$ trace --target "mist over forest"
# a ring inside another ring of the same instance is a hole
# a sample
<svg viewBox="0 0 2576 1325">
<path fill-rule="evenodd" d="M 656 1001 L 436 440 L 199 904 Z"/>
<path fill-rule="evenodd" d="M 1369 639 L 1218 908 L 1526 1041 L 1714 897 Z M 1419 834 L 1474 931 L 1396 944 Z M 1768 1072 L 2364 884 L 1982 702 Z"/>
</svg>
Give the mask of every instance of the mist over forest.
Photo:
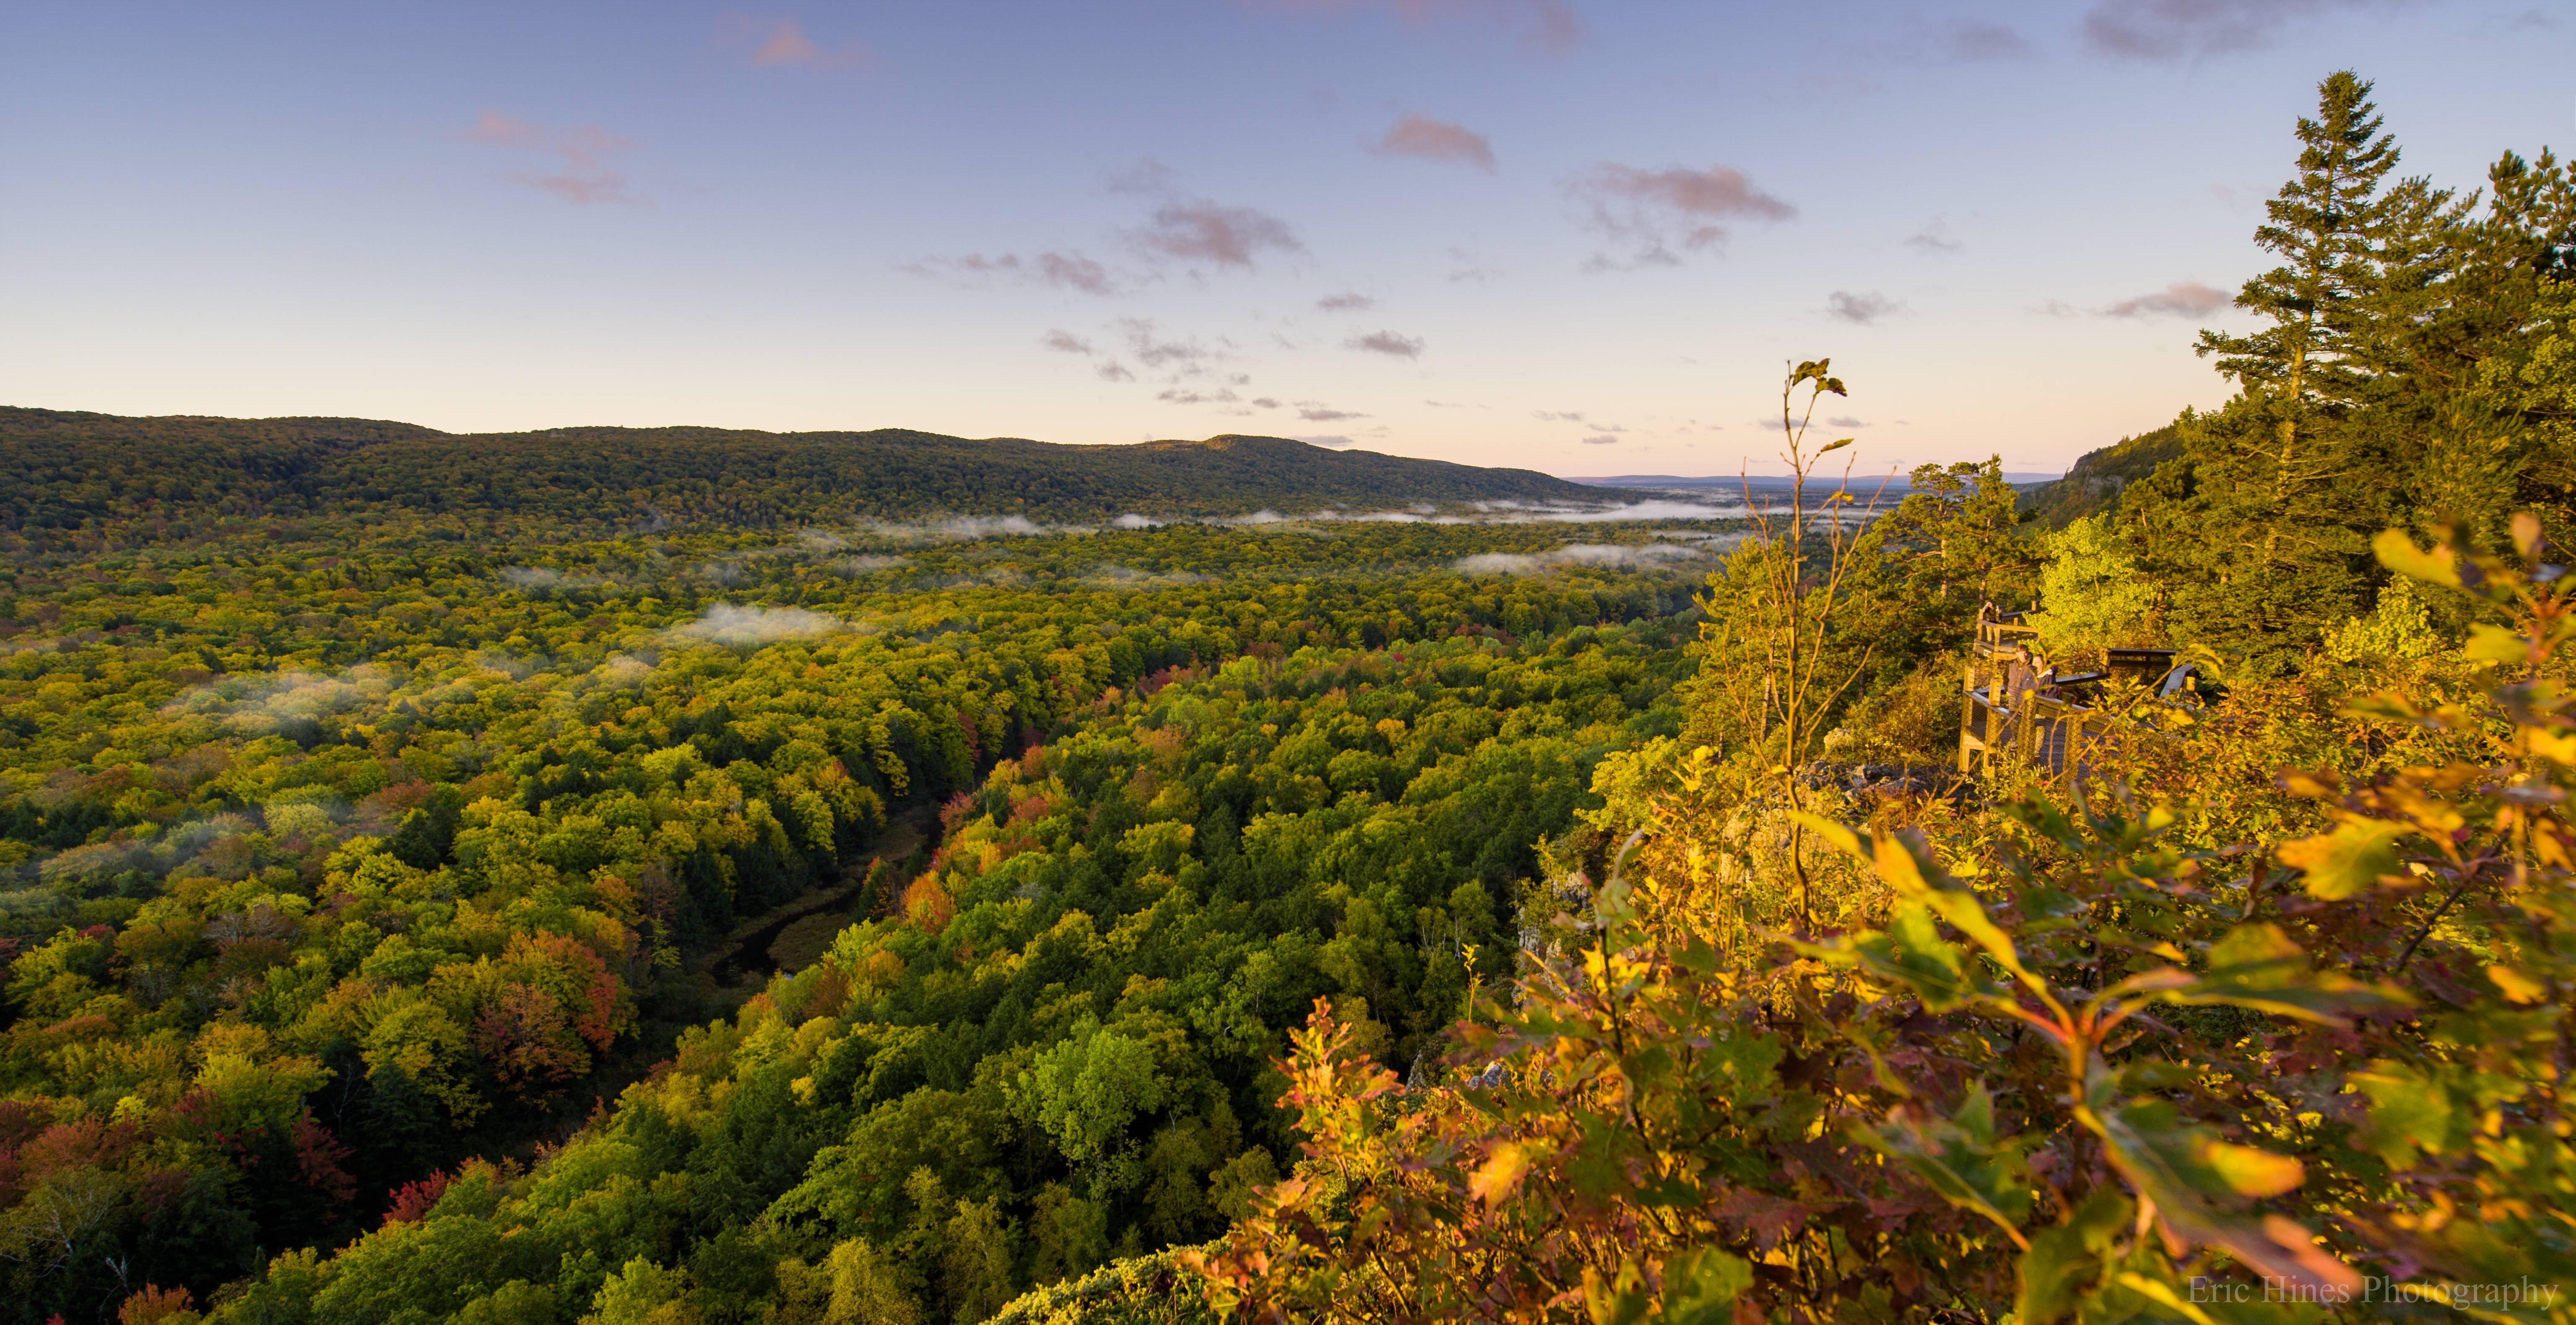
<svg viewBox="0 0 2576 1325">
<path fill-rule="evenodd" d="M 2227 396 L 2097 439 L 2063 476 L 2010 471 L 1994 453 L 1864 476 L 1832 420 L 1873 383 L 1818 348 L 1775 383 L 1784 476 L 1564 478 L 1248 434 L 1103 447 L 927 433 L 588 427 L 471 435 L 365 419 L 165 417 L 0 409 L 0 1323 L 722 1325 L 1275 1321 L 1904 1322 L 2576 1321 L 2576 826 L 2567 539 L 2576 536 L 2576 185 L 2555 155 L 2502 152 L 2478 181 L 2410 176 L 2366 78 L 2333 72 L 2293 127 L 2228 329 L 2192 342 Z"/>
</svg>

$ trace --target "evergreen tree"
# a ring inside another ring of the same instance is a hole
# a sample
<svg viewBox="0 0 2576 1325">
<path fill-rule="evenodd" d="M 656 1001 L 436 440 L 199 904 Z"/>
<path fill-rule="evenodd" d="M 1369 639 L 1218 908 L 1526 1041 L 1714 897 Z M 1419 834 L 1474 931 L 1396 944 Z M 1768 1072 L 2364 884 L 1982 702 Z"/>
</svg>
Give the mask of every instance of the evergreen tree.
<svg viewBox="0 0 2576 1325">
<path fill-rule="evenodd" d="M 2148 565 L 2170 588 L 2169 619 L 2180 637 L 2244 656 L 2258 672 L 2283 671 L 2311 652 L 2320 631 L 2366 604 L 2371 587 L 2365 536 L 2395 519 L 2387 436 L 2350 423 L 2384 378 L 2403 371 L 2403 349 L 2392 345 L 2392 328 L 2415 317 L 2443 280 L 2457 211 L 2447 194 L 2414 180 L 2381 191 L 2400 154 L 2370 98 L 2371 83 L 2343 70 L 2320 83 L 2318 113 L 2298 121 L 2298 173 L 2270 203 L 2254 239 L 2282 264 L 2246 282 L 2235 303 L 2270 324 L 2246 335 L 2204 330 L 2197 349 L 2241 386 L 2235 401 L 2182 425 L 2183 455 L 2159 470 L 2122 514 Z"/>
<path fill-rule="evenodd" d="M 2357 318 L 2364 313 L 2376 273 L 2374 242 L 2385 218 L 2378 187 L 2400 157 L 2369 96 L 2373 85 L 2347 70 L 2336 72 L 2319 85 L 2319 115 L 2298 121 L 2299 173 L 2267 206 L 2267 222 L 2255 231 L 2256 244 L 2282 258 L 2283 264 L 2244 283 L 2235 304 L 2272 321 L 2271 327 L 2245 336 L 2204 330 L 2197 350 L 2245 388 L 2279 402 L 2280 469 L 2286 474 L 2295 469 L 2298 426 L 2313 407 L 2354 401 L 2366 368 L 2353 360 Z"/>
<path fill-rule="evenodd" d="M 2438 392 L 2436 426 L 2418 470 L 2418 505 L 2429 518 L 2456 524 L 2462 537 L 2492 549 L 2504 545 L 2509 512 L 2537 512 L 2554 540 L 2576 535 L 2576 324 L 2576 264 L 2576 179 L 2546 150 L 2533 162 L 2508 151 L 2490 171 L 2486 214 L 2461 227 L 2461 257 L 2449 300 L 2418 334 L 2432 344 L 2414 358 L 2426 390 Z"/>
<path fill-rule="evenodd" d="M 1985 462 L 1919 465 L 1910 475 L 1909 494 L 1886 519 L 1886 538 L 1904 548 L 1904 574 L 1909 590 L 1934 595 L 1953 605 L 1964 600 L 1972 613 L 1978 602 L 1990 600 L 2015 607 L 2027 590 L 2027 575 L 2036 562 L 2033 548 L 2018 536 L 2017 494 L 2003 475 L 1999 456 Z"/>
</svg>

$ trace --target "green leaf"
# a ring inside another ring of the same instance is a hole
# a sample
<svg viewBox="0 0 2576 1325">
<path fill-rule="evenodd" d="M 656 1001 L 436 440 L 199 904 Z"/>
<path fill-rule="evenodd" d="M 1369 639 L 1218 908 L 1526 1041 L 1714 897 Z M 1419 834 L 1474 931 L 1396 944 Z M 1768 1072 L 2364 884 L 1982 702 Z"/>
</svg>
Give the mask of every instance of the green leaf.
<svg viewBox="0 0 2576 1325">
<path fill-rule="evenodd" d="M 2097 1057 L 2088 1070 L 2085 1105 L 2077 1117 L 2104 1142 L 2104 1155 L 2129 1186 L 2153 1203 L 2165 1230 L 2184 1244 L 2222 1247 L 2255 1273 L 2304 1287 L 2359 1291 L 2360 1275 L 2325 1251 L 2295 1222 L 2276 1216 L 2258 1218 L 2239 1212 L 2246 1198 L 2288 1191 L 2299 1179 L 2295 1160 L 2228 1143 L 2214 1129 L 2184 1120 L 2168 1100 L 2145 1100 L 2105 1107 L 2116 1077 Z"/>
<path fill-rule="evenodd" d="M 2285 842 L 2275 852 L 2282 863 L 2304 870 L 2308 892 L 2328 901 L 2349 899 L 2375 886 L 2380 878 L 2402 871 L 2392 844 L 2408 831 L 2403 826 L 2368 820 L 2345 821 L 2327 834 Z"/>
<path fill-rule="evenodd" d="M 1856 439 L 1847 437 L 1833 442 L 1820 449 L 1817 453 L 1819 456 L 1842 448 L 1851 445 Z"/>
<path fill-rule="evenodd" d="M 2303 951 L 2277 927 L 2267 924 L 2237 926 L 2211 948 L 2209 971 L 2182 984 L 2154 992 L 2154 999 L 2185 1005 L 2229 1005 L 2334 1026 L 2349 1025 L 2350 1017 L 2411 1006 L 2410 996 L 2389 985 L 2365 983 L 2339 973 L 2312 971 Z"/>
<path fill-rule="evenodd" d="M 1917 832 L 1880 834 L 1873 843 L 1877 873 L 1901 895 L 1913 897 L 1966 936 L 2042 998 L 2054 1005 L 2045 983 L 2024 965 L 2011 938 L 1991 918 L 1982 899 L 1970 889 L 1946 886 L 1950 881 Z"/>
<path fill-rule="evenodd" d="M 2031 1194 L 2020 1140 L 1997 1144 L 1992 1137 L 1992 1101 L 1981 1082 L 1971 1087 L 1955 1118 L 1924 1117 L 1903 1105 L 1890 1114 L 1885 1128 L 1857 1127 L 1853 1133 L 1865 1144 L 1898 1161 L 1951 1204 L 1985 1218 L 2003 1230 L 2018 1246 L 2028 1247 L 2019 1225 L 2030 1209 Z"/>
<path fill-rule="evenodd" d="M 2419 550 L 2404 532 L 2390 528 L 2374 538 L 2373 551 L 2382 565 L 2394 573 L 2424 582 L 2458 588 L 2461 584 L 2456 565 L 2456 555 L 2445 546 L 2431 550 Z"/>
<path fill-rule="evenodd" d="M 1932 1012 L 1946 1011 L 1974 1001 L 2002 997 L 2005 988 L 1986 978 L 1966 951 L 1942 938 L 1926 906 L 1918 900 L 1899 901 L 1888 932 L 1866 932 L 1828 944 L 1795 944 L 1800 951 L 1836 965 L 1855 966 L 1878 979 L 1912 990 Z"/>
<path fill-rule="evenodd" d="M 1776 1095 L 1779 1085 L 1776 1069 L 1787 1050 L 1778 1036 L 1749 1032 L 1739 1028 L 1728 1028 L 1715 1033 L 1698 1059 L 1700 1076 L 1738 1106 L 1756 1105 Z"/>
<path fill-rule="evenodd" d="M 2101 1269 L 2103 1254 L 2119 1231 L 2132 1221 L 2134 1204 L 2116 1190 L 2107 1187 L 2096 1192 L 2072 1212 L 2066 1223 L 2032 1234 L 2029 1251 L 2019 1261 L 2016 1313 L 2023 1325 L 2052 1325 L 2072 1314 Z"/>
<path fill-rule="evenodd" d="M 1752 1284 L 1753 1272 L 1749 1262 L 1715 1246 L 1686 1249 L 1667 1260 L 1663 1265 L 1664 1309 L 1660 1319 L 1682 1325 L 1724 1325 L 1733 1319 L 1733 1303 Z"/>
<path fill-rule="evenodd" d="M 2453 1115 L 2452 1101 L 2441 1085 L 2406 1065 L 2383 1059 L 2348 1077 L 2349 1082 L 2370 1101 L 2370 1109 L 2356 1136 L 2356 1145 L 2379 1156 L 2393 1170 L 2402 1171 L 2413 1166 L 2416 1150 L 2439 1155 L 2448 1145 Z"/>
<path fill-rule="evenodd" d="M 2045 983 L 2024 965 L 2010 937 L 1990 918 L 1983 901 L 1971 890 L 1954 886 L 1919 832 L 1912 830 L 1866 837 L 1821 817 L 1799 813 L 1793 818 L 1851 856 L 1867 859 L 1900 899 L 1888 933 L 1864 933 L 1836 943 L 1795 945 L 1804 953 L 1841 965 L 1855 965 L 1914 989 L 1933 1011 L 1943 1011 L 1974 999 L 2003 997 L 2005 987 L 1993 982 L 1973 960 L 1939 934 L 1933 915 L 1957 929 L 2053 1008 L 2057 1005 Z"/>
<path fill-rule="evenodd" d="M 2058 806 L 2043 797 L 2032 797 L 2005 806 L 2005 814 L 2034 832 L 2076 854 L 2083 855 L 2089 844 L 2088 838 Z"/>
</svg>

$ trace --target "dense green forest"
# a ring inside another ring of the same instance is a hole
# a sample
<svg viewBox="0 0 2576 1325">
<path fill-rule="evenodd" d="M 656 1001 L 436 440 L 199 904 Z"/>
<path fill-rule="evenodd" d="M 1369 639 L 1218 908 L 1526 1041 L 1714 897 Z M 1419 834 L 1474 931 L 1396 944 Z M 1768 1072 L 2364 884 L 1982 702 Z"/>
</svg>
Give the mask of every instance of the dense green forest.
<svg viewBox="0 0 2576 1325">
<path fill-rule="evenodd" d="M 1233 435 L 1117 446 L 1067 446 L 1015 439 L 971 440 L 906 430 L 787 434 L 701 428 L 571 428 L 519 434 L 453 435 L 402 423 L 331 419 L 136 418 L 0 407 L 0 527 L 42 546 L 172 540 L 312 519 L 311 534 L 334 536 L 396 520 L 429 537 L 611 535 L 704 523 L 770 530 L 836 522 L 969 517 L 967 528 L 1023 529 L 1008 522 L 1085 523 L 1352 509 L 1375 512 L 1427 503 L 1601 504 L 1646 494 L 1588 487 L 1529 471 L 1493 469 L 1319 447 L 1283 438 Z"/>
<path fill-rule="evenodd" d="M 1016 536 L 1009 528 L 739 527 L 718 521 L 596 540 L 535 510 L 527 542 L 449 541 L 441 513 L 387 505 L 240 536 L 214 530 L 71 556 L 24 543 L 10 570 L 1 736 L 0 941 L 10 955 L 5 1191 L 13 1319 L 95 1319 L 147 1283 L 209 1297 L 284 1248 L 330 1249 L 495 1163 L 525 1164 L 663 1059 L 663 1087 L 731 1062 L 733 1031 L 692 1025 L 757 991 L 716 988 L 703 960 L 746 920 L 806 894 L 856 886 L 836 956 L 861 979 L 824 1000 L 870 1030 L 831 1044 L 830 1108 L 756 1147 L 700 1155 L 710 1188 L 671 1188 L 601 1275 L 638 1256 L 665 1262 L 791 1198 L 851 1210 L 829 1157 L 880 1134 L 907 1157 L 884 1211 L 862 1201 L 910 1291 L 981 1302 L 1108 1257 L 1220 1230 L 1219 1208 L 1294 1152 L 1269 1104 L 1269 1064 L 1314 993 L 1366 990 L 1395 1051 L 1428 1056 L 1465 977 L 1424 935 L 1463 935 L 1508 974 L 1509 927 L 1539 839 L 1564 829 L 1602 753 L 1674 729 L 1692 576 L 1717 530 L 1407 522 L 1208 524 Z M 1147 1104 L 1062 1141 L 1010 1084 L 1039 1048 L 1148 1045 Z M 958 1199 L 1018 1228 L 1051 1210 L 1067 1240 L 1019 1243 L 974 1288 L 947 1288 L 939 1236 L 897 1237 Z M 727 1114 L 671 1095 L 674 1119 L 767 1129 L 768 1093 Z M 937 850 L 871 862 L 892 818 L 928 825 Z M 600 1277 L 519 1266 L 579 1315 Z M 904 1181 L 926 1161 L 951 1197 L 906 1197 Z"/>
<path fill-rule="evenodd" d="M 1926 466 L 1881 510 L 1811 482 L 1736 521 L 1550 523 L 1533 507 L 1604 497 L 1548 479 L 1241 439 L 1084 449 L 900 435 L 588 430 L 462 439 L 392 424 L 0 415 L 10 517 L 0 539 L 0 952 L 8 961 L 0 1102 L 0 1316 L 9 1321 L 924 1325 L 934 1321 L 2247 1322 L 2576 1318 L 2576 834 L 2564 555 L 2576 511 L 2576 188 L 2555 158 L 2505 156 L 2474 195 L 2403 177 L 2363 80 L 2329 77 L 2256 245 L 2277 261 L 2239 299 L 2257 330 L 2200 343 L 2237 394 L 2086 456 L 2064 483 L 2025 498 L 1993 460 Z M 2083 755 L 1957 765 L 1972 621 L 1995 603 L 2066 673 L 2153 644 L 2192 667 L 2160 691 L 2115 679 L 2060 693 L 2092 723 Z M 1820 358 L 1785 375 L 1782 436 L 1803 476 L 1818 404 L 1868 391 Z M 788 961 L 760 935 L 818 906 L 832 937 Z"/>
</svg>

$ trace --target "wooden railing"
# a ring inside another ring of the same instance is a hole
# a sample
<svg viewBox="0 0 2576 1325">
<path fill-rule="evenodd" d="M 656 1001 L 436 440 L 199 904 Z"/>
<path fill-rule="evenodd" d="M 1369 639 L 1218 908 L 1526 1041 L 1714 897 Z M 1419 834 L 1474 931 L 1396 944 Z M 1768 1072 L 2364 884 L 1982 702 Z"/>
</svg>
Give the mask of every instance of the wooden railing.
<svg viewBox="0 0 2576 1325">
<path fill-rule="evenodd" d="M 2106 681 L 2122 676 L 2162 688 L 2171 685 L 2173 650 L 2136 648 L 2108 649 L 2105 671 L 2052 678 L 2042 687 L 2035 675 L 2018 678 L 2022 688 L 2014 691 L 2013 663 L 2020 647 L 2032 643 L 2038 632 L 2015 613 L 1979 621 L 1966 668 L 1957 771 L 1972 774 L 2001 753 L 2046 771 L 2051 781 L 2070 786 L 2084 776 L 2088 752 L 2111 734 L 2117 724 L 2116 715 L 2091 702 Z"/>
</svg>

